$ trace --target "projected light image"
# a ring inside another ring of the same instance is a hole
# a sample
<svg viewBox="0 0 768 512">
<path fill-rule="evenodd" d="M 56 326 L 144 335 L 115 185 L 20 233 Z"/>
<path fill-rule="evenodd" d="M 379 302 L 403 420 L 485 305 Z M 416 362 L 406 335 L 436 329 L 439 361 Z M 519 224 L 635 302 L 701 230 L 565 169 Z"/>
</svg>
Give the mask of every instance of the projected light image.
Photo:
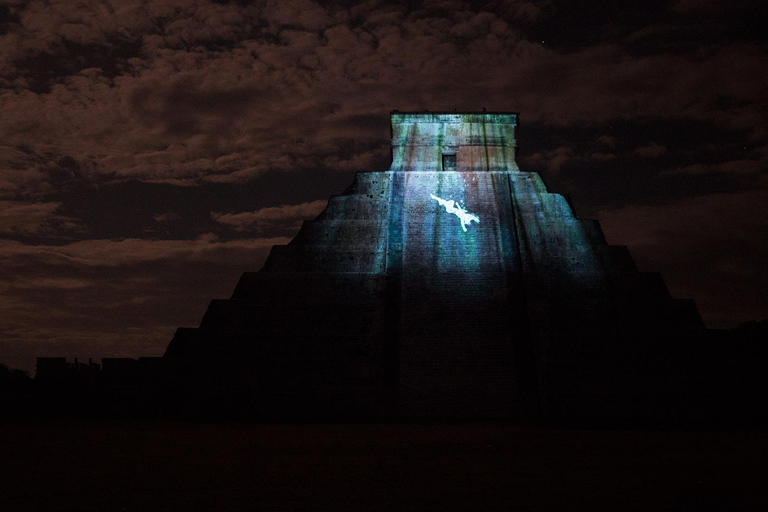
<svg viewBox="0 0 768 512">
<path fill-rule="evenodd" d="M 455 215 L 459 218 L 463 231 L 467 233 L 467 225 L 470 225 L 472 221 L 479 223 L 479 217 L 467 211 L 453 200 L 445 200 L 430 193 L 430 197 L 435 200 L 446 209 L 447 212 Z"/>
</svg>

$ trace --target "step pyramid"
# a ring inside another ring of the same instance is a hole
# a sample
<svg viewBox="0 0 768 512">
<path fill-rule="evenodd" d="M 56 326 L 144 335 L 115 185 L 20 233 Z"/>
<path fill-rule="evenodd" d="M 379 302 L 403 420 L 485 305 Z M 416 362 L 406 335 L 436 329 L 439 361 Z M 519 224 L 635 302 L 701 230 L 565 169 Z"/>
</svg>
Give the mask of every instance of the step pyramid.
<svg viewBox="0 0 768 512">
<path fill-rule="evenodd" d="M 518 114 L 497 112 L 447 113 L 391 112 L 392 166 L 385 172 L 360 172 L 342 195 L 331 197 L 325 210 L 316 219 L 305 221 L 296 237 L 287 245 L 274 247 L 261 271 L 244 273 L 230 299 L 212 301 L 198 328 L 179 328 L 165 353 L 180 402 L 197 407 L 233 408 L 263 417 L 440 418 L 517 418 L 544 415 L 637 414 L 666 389 L 666 355 L 705 329 L 692 301 L 672 298 L 659 274 L 638 271 L 626 247 L 608 245 L 597 221 L 578 219 L 565 196 L 549 192 L 538 174 L 519 170 L 515 161 Z"/>
</svg>

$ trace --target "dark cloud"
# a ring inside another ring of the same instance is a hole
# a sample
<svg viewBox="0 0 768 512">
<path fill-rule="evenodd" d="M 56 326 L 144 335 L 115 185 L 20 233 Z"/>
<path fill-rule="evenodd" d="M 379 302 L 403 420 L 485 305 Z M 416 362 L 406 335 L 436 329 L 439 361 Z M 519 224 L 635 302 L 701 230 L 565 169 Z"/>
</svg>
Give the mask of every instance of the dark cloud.
<svg viewBox="0 0 768 512">
<path fill-rule="evenodd" d="M 368 2 L 289 0 L 257 2 L 190 0 L 5 1 L 0 8 L 0 234 L 9 243 L 0 247 L 0 259 L 39 277 L 2 289 L 7 302 L 23 296 L 28 316 L 12 313 L 13 326 L 0 331 L 1 354 L 36 353 L 37 339 L 56 340 L 70 354 L 77 346 L 121 346 L 159 350 L 177 324 L 194 323 L 208 298 L 227 292 L 230 287 L 207 281 L 181 289 L 171 282 L 195 275 L 186 262 L 166 275 L 157 270 L 180 256 L 174 244 L 195 246 L 206 232 L 219 234 L 209 253 L 229 253 L 233 244 L 257 231 L 262 236 L 291 236 L 306 205 L 317 205 L 346 187 L 355 171 L 382 170 L 389 165 L 389 110 L 509 110 L 521 112 L 520 168 L 541 173 L 552 190 L 570 194 L 581 215 L 606 218 L 611 236 L 636 246 L 642 262 L 658 266 L 683 296 L 717 297 L 689 268 L 696 268 L 713 283 L 738 280 L 726 267 L 761 275 L 749 244 L 761 230 L 737 204 L 741 195 L 753 205 L 765 190 L 768 159 L 768 46 L 762 21 L 768 13 L 763 1 L 658 0 L 601 3 L 588 0 Z M 185 306 L 189 319 L 147 298 L 166 323 L 137 306 L 120 326 L 94 327 L 105 310 L 95 307 L 90 328 L 78 334 L 79 303 L 117 305 L 141 296 L 141 271 L 154 277 L 148 286 L 201 297 L 200 302 Z M 92 265 L 72 251 L 87 247 L 126 251 L 142 241 L 168 257 L 142 256 L 147 264 Z M 740 290 L 751 306 L 739 309 L 738 293 L 723 293 L 724 308 L 704 307 L 705 317 L 727 324 L 758 314 L 761 297 L 745 280 Z M 206 274 L 231 276 L 257 262 L 265 250 L 259 246 L 252 260 L 205 260 Z M 705 234 L 725 232 L 724 223 L 703 210 L 720 211 L 744 234 L 740 245 L 718 235 L 707 241 Z M 689 219 L 647 236 L 635 236 L 645 214 L 651 227 L 670 214 Z M 55 321 L 38 328 L 34 316 L 49 297 L 59 297 Z M 703 243 L 715 244 L 707 250 L 728 264 L 699 264 Z M 696 217 L 701 227 L 701 241 L 683 241 Z M 68 261 L 61 269 L 45 257 Z"/>
<path fill-rule="evenodd" d="M 667 150 L 663 145 L 656 144 L 656 143 L 652 141 L 650 145 L 637 148 L 634 152 L 638 155 L 645 158 L 657 158 L 665 154 Z"/>
<path fill-rule="evenodd" d="M 470 5 L 433 3 L 418 11 L 381 5 L 349 11 L 331 9 L 319 16 L 320 6 L 303 2 L 268 3 L 262 10 L 221 4 L 185 3 L 175 11 L 161 3 L 141 5 L 110 23 L 58 6 L 59 17 L 85 19 L 89 28 L 141 36 L 142 51 L 126 61 L 125 71 L 115 76 L 98 66 L 60 72 L 48 94 L 29 96 L 22 90 L 5 95 L 7 111 L 6 133 L 44 130 L 64 150 L 79 160 L 90 150 L 103 171 L 157 182 L 185 184 L 190 181 L 241 182 L 259 177 L 266 170 L 317 166 L 317 162 L 335 158 L 334 138 L 348 138 L 363 119 L 382 118 L 390 108 L 476 108 L 472 99 L 481 95 L 487 108 L 521 110 L 524 120 L 568 125 L 645 117 L 666 117 L 671 111 L 684 118 L 755 128 L 754 111 L 747 107 L 765 99 L 765 86 L 751 78 L 766 67 L 761 50 L 751 46 L 716 48 L 702 55 L 626 55 L 621 44 L 582 45 L 565 53 L 524 37 L 523 22 L 506 12 L 473 11 Z M 58 25 L 46 21 L 50 15 L 35 12 L 37 40 L 64 38 Z M 382 131 L 368 129 L 354 133 L 356 139 L 371 146 L 382 144 Z M 199 38 L 220 40 L 216 50 L 197 45 Z M 565 6 L 543 6 L 550 16 L 561 16 Z M 86 140 L 66 140 L 75 132 Z M 718 76 L 709 76 L 709 70 L 718 70 Z"/>
<path fill-rule="evenodd" d="M 79 357 L 102 356 L 160 355 L 176 327 L 195 325 L 210 298 L 228 298 L 242 271 L 259 269 L 272 245 L 288 243 L 288 238 L 252 238 L 220 242 L 214 235 L 207 234 L 192 240 L 88 240 L 61 245 L 29 245 L 10 241 L 0 242 L 0 265 L 5 270 L 0 276 L 0 346 L 4 363 L 32 369 L 35 355 L 65 354 Z"/>
<path fill-rule="evenodd" d="M 314 202 L 295 205 L 287 205 L 276 207 L 267 207 L 252 212 L 224 213 L 212 212 L 211 216 L 217 222 L 237 231 L 264 231 L 270 229 L 274 229 L 275 225 L 282 225 L 288 229 L 294 229 L 300 226 L 301 222 L 306 219 L 312 219 L 325 209 L 327 201 L 323 200 L 313 201 Z"/>
<path fill-rule="evenodd" d="M 56 214 L 62 204 L 57 202 L 41 203 L 25 203 L 13 201 L 0 201 L 0 234 L 11 235 L 27 235 L 42 232 L 50 232 L 54 230 L 70 230 L 78 226 L 73 219 Z"/>
<path fill-rule="evenodd" d="M 650 206 L 631 206 L 599 213 L 603 228 L 610 242 L 629 245 L 639 266 L 645 270 L 664 270 L 664 277 L 674 295 L 680 297 L 694 297 L 703 316 L 711 326 L 720 327 L 732 326 L 734 318 L 765 318 L 768 314 L 768 271 L 763 263 L 768 259 L 768 218 L 763 211 L 768 200 L 768 190 L 763 183 L 752 191 L 735 194 L 702 195 L 662 205 Z"/>
</svg>

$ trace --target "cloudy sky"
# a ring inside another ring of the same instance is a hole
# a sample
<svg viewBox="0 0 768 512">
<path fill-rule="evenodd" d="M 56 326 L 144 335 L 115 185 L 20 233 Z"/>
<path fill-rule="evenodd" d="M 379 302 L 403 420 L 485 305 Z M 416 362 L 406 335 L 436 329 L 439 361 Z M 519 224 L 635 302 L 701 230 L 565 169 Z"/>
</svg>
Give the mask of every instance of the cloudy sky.
<svg viewBox="0 0 768 512">
<path fill-rule="evenodd" d="M 470 2 L 454 1 L 357 2 L 181 0 L 0 0 L 0 363 L 31 370 L 37 355 L 80 357 L 161 355 L 177 326 L 197 326 L 210 298 L 228 298 L 243 270 L 259 270 L 271 245 L 289 241 L 302 219 L 314 217 L 330 195 L 344 190 L 356 172 L 389 168 L 389 110 L 500 110 L 521 112 L 519 167 L 541 173 L 551 190 L 570 195 L 581 218 L 600 218 L 610 243 L 628 245 L 641 269 L 661 271 L 675 296 L 694 298 L 708 326 L 725 328 L 746 320 L 768 318 L 768 43 L 762 23 L 768 14 L 761 0 L 655 0 L 608 2 L 574 0 Z"/>
</svg>

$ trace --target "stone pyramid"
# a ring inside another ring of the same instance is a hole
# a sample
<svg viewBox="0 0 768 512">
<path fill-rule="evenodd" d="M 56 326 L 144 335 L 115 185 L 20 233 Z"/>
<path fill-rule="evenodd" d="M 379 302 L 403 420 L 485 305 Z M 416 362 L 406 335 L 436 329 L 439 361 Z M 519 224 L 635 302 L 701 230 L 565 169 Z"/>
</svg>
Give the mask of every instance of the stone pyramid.
<svg viewBox="0 0 768 512">
<path fill-rule="evenodd" d="M 672 298 L 658 273 L 639 272 L 625 247 L 608 245 L 597 221 L 578 219 L 565 197 L 548 191 L 538 174 L 521 171 L 515 162 L 518 115 L 513 113 L 440 113 L 392 112 L 392 166 L 384 172 L 360 172 L 345 193 L 331 197 L 325 210 L 315 220 L 307 221 L 289 245 L 275 246 L 261 271 L 244 273 L 230 299 L 212 301 L 198 329 L 179 328 L 165 353 L 177 402 L 193 407 L 231 409 L 261 417 L 318 418 L 515 418 L 604 414 L 636 414 L 667 390 L 665 354 L 704 328 L 693 301 Z"/>
</svg>

